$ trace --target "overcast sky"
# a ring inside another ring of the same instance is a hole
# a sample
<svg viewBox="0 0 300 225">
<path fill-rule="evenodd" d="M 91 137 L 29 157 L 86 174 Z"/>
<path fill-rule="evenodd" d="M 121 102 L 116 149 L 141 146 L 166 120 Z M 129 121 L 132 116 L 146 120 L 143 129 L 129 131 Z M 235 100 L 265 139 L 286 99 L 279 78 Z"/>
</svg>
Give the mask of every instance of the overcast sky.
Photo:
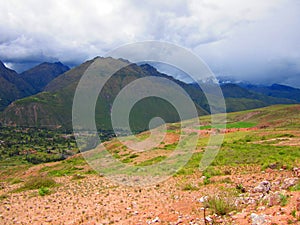
<svg viewBox="0 0 300 225">
<path fill-rule="evenodd" d="M 204 60 L 216 75 L 233 77 L 238 80 L 269 84 L 278 83 L 300 87 L 300 0 L 294 0 L 178 0 L 151 0 L 146 1 L 138 0 L 90 0 L 86 1 L 74 0 L 60 0 L 56 1 L 46 0 L 0 0 L 0 59 L 8 66 L 19 71 L 44 61 L 60 61 L 70 66 L 79 64 L 98 55 L 103 55 L 107 52 L 121 45 L 136 41 L 155 40 L 167 41 L 190 49 Z"/>
</svg>

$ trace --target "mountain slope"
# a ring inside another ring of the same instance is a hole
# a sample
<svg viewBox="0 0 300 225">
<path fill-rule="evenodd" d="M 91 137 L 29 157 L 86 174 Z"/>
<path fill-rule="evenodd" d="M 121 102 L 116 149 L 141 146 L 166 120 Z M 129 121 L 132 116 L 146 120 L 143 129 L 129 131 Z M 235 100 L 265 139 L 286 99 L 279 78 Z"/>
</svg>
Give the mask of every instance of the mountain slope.
<svg viewBox="0 0 300 225">
<path fill-rule="evenodd" d="M 280 97 L 282 96 L 274 97 L 265 95 L 261 93 L 255 92 L 242 87 L 236 84 L 222 84 L 221 87 L 224 96 L 226 101 L 226 106 L 227 112 L 231 112 L 244 110 L 264 107 L 267 106 L 277 104 L 294 104 L 298 102 L 296 101 L 291 99 L 285 98 Z"/>
<path fill-rule="evenodd" d="M 9 106 L 2 114 L 0 120 L 1 124 L 10 125 L 48 127 L 62 127 L 72 129 L 72 107 L 74 94 L 78 83 L 80 79 L 88 67 L 97 59 L 101 65 L 103 72 L 109 71 L 124 60 L 118 59 L 97 57 L 78 66 L 58 76 L 54 79 L 44 88 L 44 92 L 16 101 Z M 210 113 L 210 107 L 207 102 L 206 98 L 200 87 L 194 84 L 187 84 L 172 77 L 159 72 L 153 67 L 147 64 L 141 65 L 131 64 L 115 74 L 108 80 L 99 96 L 96 106 L 96 121 L 98 129 L 109 131 L 112 129 L 110 115 L 113 102 L 120 91 L 127 85 L 133 81 L 142 77 L 153 76 L 166 78 L 176 83 L 180 86 L 185 89 L 195 104 L 199 115 L 204 115 Z M 227 112 L 232 112 L 263 107 L 276 104 L 293 104 L 298 102 L 292 99 L 269 96 L 248 89 L 235 84 L 222 84 L 221 87 L 224 95 L 227 108 Z M 161 116 L 167 122 L 174 122 L 179 120 L 178 114 L 172 105 L 165 102 L 158 98 L 152 98 L 140 101 L 132 110 L 129 118 L 136 118 L 132 125 L 136 131 L 148 129 L 148 122 L 154 117 Z M 208 94 L 213 96 L 214 84 L 202 84 L 212 86 L 206 89 L 213 90 Z M 143 89 L 147 90 L 147 86 L 145 83 Z"/>
<path fill-rule="evenodd" d="M 260 93 L 265 95 L 274 97 L 279 98 L 285 98 L 297 101 L 298 102 L 300 102 L 300 89 L 295 88 L 283 85 L 278 84 L 274 84 L 270 86 L 254 85 L 249 85 L 249 84 L 244 86 L 246 89 Z"/>
<path fill-rule="evenodd" d="M 38 65 L 33 68 L 26 71 L 20 74 L 21 77 L 28 83 L 32 85 L 34 89 L 35 89 L 34 94 L 39 92 L 43 90 L 47 84 L 59 75 L 69 70 L 69 67 L 59 62 L 51 63 L 45 62 L 43 63 Z"/>
<path fill-rule="evenodd" d="M 58 127 L 62 126 L 71 129 L 72 125 L 72 104 L 73 98 L 78 82 L 85 71 L 94 60 L 86 62 L 75 68 L 59 76 L 46 86 L 45 91 L 33 96 L 19 100 L 13 103 L 3 112 L 1 122 L 7 125 L 36 126 L 51 127 Z M 102 92 L 100 93 L 96 107 L 96 122 L 99 130 L 111 130 L 110 112 L 113 101 L 122 88 L 136 79 L 148 76 L 161 76 L 170 79 L 172 78 L 156 71 L 148 65 L 140 66 L 133 64 L 119 71 L 111 77 L 105 85 Z M 133 130 L 139 131 L 148 129 L 149 120 L 155 116 L 159 115 L 168 122 L 178 121 L 179 119 L 177 112 L 173 110 L 171 104 L 168 105 L 160 99 L 156 98 L 142 100 L 132 112 L 131 117 L 135 118 L 133 126 Z M 187 85 L 180 81 L 175 81 L 180 85 L 186 89 L 186 91 L 199 103 L 195 103 L 199 115 L 204 115 L 209 113 L 200 106 L 200 101 L 205 99 L 203 93 L 198 91 L 195 87 Z M 103 68 L 114 68 L 115 64 L 121 61 L 111 58 L 98 58 Z M 147 90 L 146 84 L 143 88 Z"/>
<path fill-rule="evenodd" d="M 9 69 L 0 61 L 0 111 L 2 110 L 9 104 L 13 101 L 20 98 L 30 95 L 34 90 L 34 88 L 25 81 L 13 70 Z"/>
</svg>

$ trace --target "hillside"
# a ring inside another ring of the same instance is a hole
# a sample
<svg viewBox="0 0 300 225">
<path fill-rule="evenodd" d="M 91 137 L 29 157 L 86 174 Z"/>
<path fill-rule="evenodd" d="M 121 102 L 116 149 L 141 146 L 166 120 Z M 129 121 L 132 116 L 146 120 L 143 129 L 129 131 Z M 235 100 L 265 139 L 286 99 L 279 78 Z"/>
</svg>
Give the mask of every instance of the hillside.
<svg viewBox="0 0 300 225">
<path fill-rule="evenodd" d="M 247 84 L 249 85 L 242 85 L 249 90 L 251 90 L 269 96 L 282 98 L 286 98 L 294 100 L 298 102 L 300 102 L 300 90 L 296 88 L 291 87 L 284 85 L 274 84 L 270 86 L 257 85 L 253 85 Z"/>
<path fill-rule="evenodd" d="M 13 70 L 9 69 L 0 61 L 0 111 L 2 110 L 13 101 L 20 98 L 31 95 L 33 93 L 34 89 L 31 85 L 26 82 Z"/>
<path fill-rule="evenodd" d="M 68 66 L 64 65 L 60 62 L 51 63 L 45 62 L 43 63 L 38 65 L 20 74 L 23 80 L 32 85 L 35 90 L 33 94 L 43 91 L 47 84 L 51 82 L 53 79 L 62 74 L 70 69 Z"/>
<path fill-rule="evenodd" d="M 226 100 L 226 104 L 227 112 L 232 112 L 245 110 L 250 109 L 259 108 L 270 105 L 281 104 L 294 104 L 298 102 L 294 99 L 287 98 L 290 96 L 283 95 L 279 95 L 275 97 L 267 95 L 244 88 L 236 84 L 222 84 L 221 87 L 224 96 Z"/>
<path fill-rule="evenodd" d="M 110 58 L 104 58 L 98 57 L 93 60 L 88 61 L 60 75 L 57 75 L 68 68 L 59 63 L 49 64 L 45 63 L 23 73 L 24 79 L 36 86 L 37 90 L 45 90 L 42 92 L 14 102 L 9 106 L 5 110 L 0 117 L 0 123 L 4 125 L 38 127 L 61 128 L 71 129 L 72 125 L 71 123 L 72 119 L 71 114 L 73 97 L 78 83 L 82 75 L 95 59 L 101 61 L 103 68 L 111 68 L 120 61 Z M 187 84 L 181 81 L 175 79 L 171 76 L 158 72 L 154 67 L 146 64 L 139 66 L 135 65 L 125 68 L 114 75 L 105 86 L 104 92 L 100 94 L 96 109 L 96 118 L 98 129 L 111 133 L 110 109 L 114 99 L 122 88 L 134 80 L 142 77 L 153 76 L 164 77 L 176 83 L 185 89 L 195 104 L 198 111 L 199 115 L 204 115 L 210 112 L 210 108 L 208 104 L 205 96 L 199 86 L 194 84 Z M 224 94 L 226 104 L 227 108 L 227 112 L 232 112 L 263 107 L 275 104 L 293 104 L 298 102 L 289 98 L 268 96 L 242 87 L 235 84 L 222 84 L 221 88 Z M 132 113 L 132 118 L 136 118 L 136 122 L 133 129 L 137 131 L 148 129 L 148 121 L 155 116 L 161 115 L 168 122 L 178 121 L 178 115 L 170 105 L 163 101 L 158 99 L 153 98 L 144 100 L 135 107 Z M 148 89 L 145 85 L 144 90 Z M 52 78 L 53 80 L 47 84 Z M 147 111 L 146 108 L 151 109 Z"/>
<path fill-rule="evenodd" d="M 160 183 L 154 183 L 147 186 L 126 186 L 97 173 L 84 159 L 81 153 L 63 161 L 34 165 L 25 161 L 25 157 L 31 157 L 35 154 L 14 156 L 13 159 L 0 160 L 0 179 L 1 183 L 0 196 L 1 223 L 10 225 L 12 220 L 16 223 L 66 223 L 79 224 L 102 223 L 131 224 L 129 223 L 145 224 L 253 224 L 260 220 L 265 224 L 297 224 L 300 219 L 299 201 L 300 197 L 300 161 L 300 119 L 299 115 L 300 105 L 279 105 L 233 113 L 228 114 L 228 123 L 224 141 L 218 154 L 210 166 L 203 171 L 199 171 L 199 162 L 203 156 L 209 135 L 212 131 L 209 126 L 210 116 L 199 117 L 203 128 L 195 128 L 195 132 L 201 132 L 197 146 L 189 162 L 165 181 Z M 167 126 L 167 134 L 160 144 L 153 149 L 143 152 L 137 152 L 126 146 L 130 141 L 130 136 L 124 146 L 115 138 L 103 144 L 115 159 L 127 165 L 136 165 L 141 172 L 144 167 L 161 162 L 173 152 L 178 142 L 180 134 L 179 124 L 173 123 Z M 47 145 L 47 141 L 53 146 L 52 141 L 44 137 L 49 135 L 46 130 L 35 133 L 40 134 L 44 141 L 43 145 Z M 142 140 L 148 137 L 149 131 L 136 135 Z M 39 136 L 31 133 L 32 141 Z M 134 177 L 134 181 L 138 182 L 139 177 Z M 68 148 L 68 144 L 60 147 Z M 12 137 L 7 133 L 6 138 Z M 58 134 L 56 141 L 60 138 Z"/>
<path fill-rule="evenodd" d="M 45 91 L 33 96 L 19 100 L 13 103 L 2 113 L 1 120 L 2 124 L 35 127 L 46 127 L 50 128 L 61 127 L 71 129 L 72 125 L 72 102 L 76 87 L 82 75 L 87 68 L 94 60 L 86 62 L 79 66 L 59 76 L 46 86 Z M 139 66 L 132 64 L 113 75 L 111 79 L 106 83 L 98 99 L 96 107 L 96 120 L 98 128 L 105 131 L 112 131 L 110 119 L 110 109 L 113 101 L 121 89 L 131 82 L 139 78 L 149 76 L 159 76 L 175 80 L 171 77 L 160 73 L 155 69 L 149 66 Z M 148 122 L 153 116 L 160 115 L 168 122 L 174 122 L 179 120 L 178 114 L 171 105 L 157 98 L 148 98 L 140 102 L 134 109 L 131 116 L 135 118 L 133 126 L 133 131 L 139 131 L 148 129 Z M 175 81 L 186 90 L 194 101 L 199 114 L 201 116 L 209 113 L 201 107 L 206 101 L 203 93 L 195 88 L 177 80 Z M 114 68 L 115 64 L 122 61 L 111 58 L 99 58 L 103 68 Z M 147 86 L 143 87 L 146 91 Z"/>
<path fill-rule="evenodd" d="M 34 67 L 31 69 L 20 74 L 8 68 L 0 61 L 0 111 L 4 110 L 10 103 L 18 99 L 33 95 L 43 90 L 46 85 L 56 77 L 69 69 L 68 67 L 60 63 L 43 63 Z"/>
</svg>

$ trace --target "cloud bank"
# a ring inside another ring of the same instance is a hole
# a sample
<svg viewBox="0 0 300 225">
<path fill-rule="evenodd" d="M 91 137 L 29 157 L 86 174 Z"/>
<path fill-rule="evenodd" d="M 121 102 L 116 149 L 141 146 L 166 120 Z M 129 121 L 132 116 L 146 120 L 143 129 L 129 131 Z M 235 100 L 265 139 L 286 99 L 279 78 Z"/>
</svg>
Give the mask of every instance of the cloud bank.
<svg viewBox="0 0 300 225">
<path fill-rule="evenodd" d="M 254 0 L 250 1 L 230 0 L 195 0 L 187 1 L 179 0 L 151 1 L 129 0 L 125 1 L 113 0 L 92 0 L 88 1 L 72 0 L 62 0 L 58 1 L 50 0 L 41 1 L 35 0 L 12 0 L 10 1 L 2 1 L 0 11 L 0 59 L 13 68 L 20 71 L 44 61 L 61 61 L 69 66 L 73 66 L 98 55 L 103 55 L 110 50 L 121 45 L 137 41 L 154 40 L 167 41 L 190 49 L 204 60 L 218 76 L 226 76 L 258 83 L 280 83 L 300 87 L 300 22 L 299 18 L 300 6 L 300 0 Z"/>
</svg>

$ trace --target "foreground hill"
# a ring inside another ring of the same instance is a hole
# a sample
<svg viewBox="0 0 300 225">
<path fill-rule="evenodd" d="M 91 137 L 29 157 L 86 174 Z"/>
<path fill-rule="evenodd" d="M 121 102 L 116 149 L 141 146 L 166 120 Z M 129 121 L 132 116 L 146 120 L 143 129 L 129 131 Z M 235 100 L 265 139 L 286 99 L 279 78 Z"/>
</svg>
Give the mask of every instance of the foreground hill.
<svg viewBox="0 0 300 225">
<path fill-rule="evenodd" d="M 7 160 L 1 161 L 0 180 L 0 220 L 1 224 L 14 224 L 18 223 L 31 224 L 149 224 L 298 224 L 300 220 L 300 130 L 300 119 L 299 115 L 300 105 L 279 105 L 228 114 L 228 127 L 223 144 L 218 154 L 210 166 L 203 171 L 199 171 L 199 163 L 203 155 L 207 141 L 212 130 L 209 126 L 210 116 L 199 117 L 203 127 L 195 128 L 195 132 L 201 133 L 196 149 L 188 163 L 173 176 L 164 182 L 143 187 L 135 186 L 124 186 L 94 171 L 92 167 L 85 161 L 81 153 L 63 161 L 37 165 L 19 162 L 12 166 L 8 166 Z M 177 123 L 167 125 L 168 130 L 166 136 L 158 146 L 146 152 L 138 152 L 131 149 L 114 139 L 105 143 L 106 148 L 110 151 L 114 158 L 124 163 L 143 167 L 160 162 L 170 155 L 176 146 L 180 135 L 180 129 Z M 142 140 L 148 137 L 148 131 L 137 135 Z"/>
</svg>

